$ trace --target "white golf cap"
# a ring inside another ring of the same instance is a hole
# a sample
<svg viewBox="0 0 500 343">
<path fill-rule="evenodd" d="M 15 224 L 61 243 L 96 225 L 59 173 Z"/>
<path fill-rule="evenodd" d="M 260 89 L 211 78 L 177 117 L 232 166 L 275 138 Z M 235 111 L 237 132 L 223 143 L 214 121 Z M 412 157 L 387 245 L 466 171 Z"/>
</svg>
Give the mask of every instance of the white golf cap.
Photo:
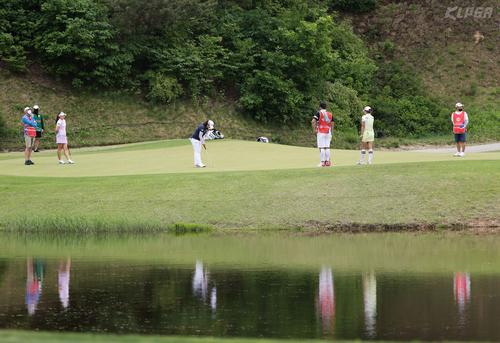
<svg viewBox="0 0 500 343">
<path fill-rule="evenodd" d="M 39 106 L 38 105 L 34 105 L 33 108 L 34 109 L 39 109 Z"/>
<path fill-rule="evenodd" d="M 367 107 L 364 107 L 363 111 L 369 113 L 370 113 L 372 109 L 371 108 L 370 106 L 365 106 Z"/>
<path fill-rule="evenodd" d="M 24 110 L 24 112 L 26 112 L 30 110 L 32 108 L 28 107 L 25 107 Z"/>
<path fill-rule="evenodd" d="M 456 108 L 460 108 L 463 107 L 463 104 L 459 102 L 457 102 L 455 106 Z"/>
<path fill-rule="evenodd" d="M 212 130 L 213 128 L 214 130 L 214 122 L 212 120 L 208 120 L 207 125 L 208 125 L 208 129 Z"/>
<path fill-rule="evenodd" d="M 61 112 L 57 115 L 60 116 L 65 116 L 67 115 L 63 112 Z"/>
</svg>

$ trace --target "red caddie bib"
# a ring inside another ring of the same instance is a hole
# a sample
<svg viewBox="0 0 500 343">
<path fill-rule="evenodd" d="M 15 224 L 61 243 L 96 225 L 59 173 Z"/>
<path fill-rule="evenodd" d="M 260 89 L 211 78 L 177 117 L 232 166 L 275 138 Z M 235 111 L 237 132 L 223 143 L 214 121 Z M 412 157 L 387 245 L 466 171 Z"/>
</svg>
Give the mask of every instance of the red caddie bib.
<svg viewBox="0 0 500 343">
<path fill-rule="evenodd" d="M 453 124 L 453 131 L 456 135 L 457 134 L 465 133 L 465 114 L 462 110 L 462 112 L 455 112 L 452 114 Z"/>
<path fill-rule="evenodd" d="M 318 132 L 321 133 L 330 133 L 331 131 L 332 124 L 333 120 L 332 114 L 331 113 L 326 111 L 327 110 L 321 110 L 319 113 L 319 117 Z"/>
</svg>

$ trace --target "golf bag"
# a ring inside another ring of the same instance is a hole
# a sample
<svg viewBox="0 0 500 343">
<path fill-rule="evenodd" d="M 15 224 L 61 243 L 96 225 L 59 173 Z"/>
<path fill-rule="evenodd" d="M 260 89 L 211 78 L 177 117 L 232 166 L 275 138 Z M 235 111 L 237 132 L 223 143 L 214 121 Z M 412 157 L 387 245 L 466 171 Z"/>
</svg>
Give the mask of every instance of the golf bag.
<svg viewBox="0 0 500 343">
<path fill-rule="evenodd" d="M 205 140 L 210 140 L 223 139 L 224 137 L 224 136 L 219 130 L 213 129 L 215 130 L 209 130 L 204 136 Z"/>
<path fill-rule="evenodd" d="M 265 143 L 269 143 L 269 139 L 266 137 L 260 136 L 262 137 L 258 137 L 257 140 L 257 142 Z"/>
</svg>

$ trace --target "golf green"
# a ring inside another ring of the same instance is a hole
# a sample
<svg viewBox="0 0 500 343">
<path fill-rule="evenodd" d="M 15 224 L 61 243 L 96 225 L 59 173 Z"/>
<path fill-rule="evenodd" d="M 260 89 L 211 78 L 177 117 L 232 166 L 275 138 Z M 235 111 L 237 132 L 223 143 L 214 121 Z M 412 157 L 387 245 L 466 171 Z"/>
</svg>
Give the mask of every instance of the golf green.
<svg viewBox="0 0 500 343">
<path fill-rule="evenodd" d="M 199 169 L 193 168 L 193 155 L 192 148 L 188 141 L 173 140 L 133 144 L 123 146 L 88 149 L 73 149 L 72 158 L 76 161 L 76 165 L 58 165 L 55 151 L 45 151 L 33 154 L 32 158 L 36 165 L 32 166 L 25 166 L 22 152 L 0 155 L 0 175 L 23 176 L 66 177 L 107 176 L 175 173 L 198 173 L 240 171 L 275 170 L 284 169 L 317 168 L 319 158 L 318 149 L 233 140 L 211 141 L 207 143 L 207 151 L 202 151 L 202 157 L 207 168 Z M 436 161 L 453 161 L 460 160 L 447 153 L 434 153 L 403 151 L 375 151 L 374 164 L 427 162 Z M 333 149 L 332 161 L 335 167 L 354 166 L 359 156 L 359 151 Z M 471 153 L 461 160 L 500 160 L 500 151 L 491 153 Z M 367 168 L 370 166 L 361 166 L 358 168 Z"/>
</svg>

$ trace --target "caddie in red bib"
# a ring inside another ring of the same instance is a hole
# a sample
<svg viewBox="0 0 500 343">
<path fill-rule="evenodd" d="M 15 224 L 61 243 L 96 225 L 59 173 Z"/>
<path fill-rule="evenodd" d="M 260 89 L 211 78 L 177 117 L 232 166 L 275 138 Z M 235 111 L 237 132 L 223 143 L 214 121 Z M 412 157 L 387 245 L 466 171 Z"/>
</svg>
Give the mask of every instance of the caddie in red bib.
<svg viewBox="0 0 500 343">
<path fill-rule="evenodd" d="M 326 103 L 321 101 L 320 105 L 320 109 L 315 115 L 312 120 L 312 124 L 313 130 L 317 136 L 317 145 L 320 151 L 320 162 L 319 166 L 323 167 L 327 167 L 332 165 L 330 159 L 330 146 L 334 124 L 332 114 L 326 110 Z"/>
<path fill-rule="evenodd" d="M 467 126 L 469 121 L 468 118 L 468 114 L 463 110 L 463 106 L 460 102 L 455 105 L 456 110 L 451 115 L 451 120 L 453 124 L 453 131 L 457 148 L 457 152 L 453 155 L 456 157 L 463 157 L 465 154 L 465 147 Z"/>
</svg>

